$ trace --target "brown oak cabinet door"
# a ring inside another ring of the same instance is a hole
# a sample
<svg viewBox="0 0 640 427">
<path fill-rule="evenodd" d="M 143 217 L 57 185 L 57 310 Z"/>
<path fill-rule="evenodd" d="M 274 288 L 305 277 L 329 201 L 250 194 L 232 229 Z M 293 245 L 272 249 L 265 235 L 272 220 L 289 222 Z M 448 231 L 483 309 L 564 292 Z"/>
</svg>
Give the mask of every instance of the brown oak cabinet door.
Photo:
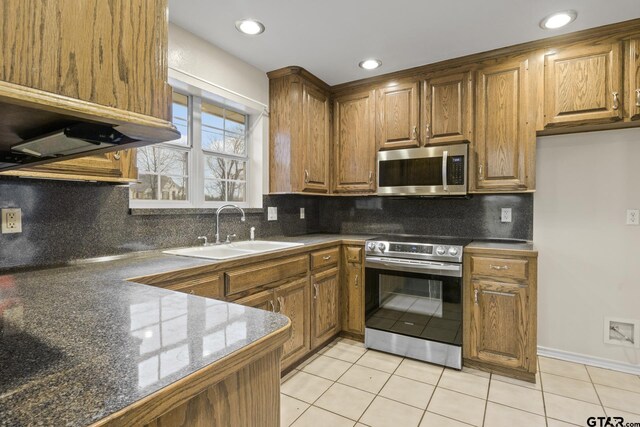
<svg viewBox="0 0 640 427">
<path fill-rule="evenodd" d="M 530 146 L 535 146 L 535 132 L 530 131 L 527 125 L 528 81 L 528 59 L 517 59 L 482 68 L 477 72 L 476 121 L 475 149 L 476 153 L 475 188 L 471 188 L 471 192 L 526 191 L 530 180 L 528 168 Z"/>
<path fill-rule="evenodd" d="M 364 269 L 362 263 L 346 262 L 344 264 L 343 300 L 342 298 L 343 308 L 342 329 L 357 334 L 364 334 L 364 327 L 365 323 L 364 314 Z M 353 250 L 363 251 L 361 247 L 346 247 L 346 251 Z"/>
<path fill-rule="evenodd" d="M 282 366 L 286 367 L 295 360 L 307 353 L 310 349 L 309 282 L 307 277 L 279 287 L 275 291 L 275 299 L 278 312 L 288 317 L 291 322 L 291 335 L 288 341 L 286 341 L 283 347 Z"/>
<path fill-rule="evenodd" d="M 339 315 L 339 270 L 335 268 L 316 274 L 312 276 L 312 327 L 311 345 L 314 349 L 320 344 L 335 335 L 340 330 Z"/>
<path fill-rule="evenodd" d="M 244 298 L 233 301 L 234 303 L 264 310 L 269 311 L 275 311 L 274 295 L 273 291 L 263 291 Z"/>
<path fill-rule="evenodd" d="M 376 149 L 375 151 L 374 90 L 361 93 L 353 94 L 337 97 L 334 102 L 334 191 L 339 192 L 371 192 L 375 190 Z"/>
<path fill-rule="evenodd" d="M 640 38 L 634 38 L 629 41 L 628 60 L 626 70 L 628 90 L 627 91 L 627 114 L 631 120 L 640 120 Z"/>
<path fill-rule="evenodd" d="M 330 144 L 330 112 L 329 97 L 320 91 L 307 84 L 303 84 L 303 127 L 302 131 L 303 157 L 303 182 L 302 191 L 329 192 L 329 166 Z"/>
<path fill-rule="evenodd" d="M 545 98 L 545 127 L 616 121 L 622 118 L 623 111 L 622 70 L 622 42 L 608 44 L 571 46 L 545 56 L 544 84 Z"/>
<path fill-rule="evenodd" d="M 469 350 L 468 358 L 511 368 L 523 368 L 528 370 L 530 361 L 527 356 L 528 341 L 527 332 L 527 326 L 529 322 L 529 314 L 527 308 L 527 287 L 515 284 L 478 280 L 471 280 L 472 288 L 468 302 L 473 308 L 471 312 L 471 327 L 468 346 Z"/>
<path fill-rule="evenodd" d="M 423 97 L 422 106 L 423 110 L 422 133 L 422 140 L 424 144 L 435 144 L 471 141 L 472 135 L 472 104 L 473 84 L 470 72 L 460 73 L 433 77 L 423 82 Z"/>
<path fill-rule="evenodd" d="M 389 149 L 417 147 L 420 145 L 418 136 L 419 128 L 418 118 L 419 104 L 419 82 L 413 82 L 394 85 L 377 89 L 376 94 L 376 136 L 378 149 Z"/>
</svg>

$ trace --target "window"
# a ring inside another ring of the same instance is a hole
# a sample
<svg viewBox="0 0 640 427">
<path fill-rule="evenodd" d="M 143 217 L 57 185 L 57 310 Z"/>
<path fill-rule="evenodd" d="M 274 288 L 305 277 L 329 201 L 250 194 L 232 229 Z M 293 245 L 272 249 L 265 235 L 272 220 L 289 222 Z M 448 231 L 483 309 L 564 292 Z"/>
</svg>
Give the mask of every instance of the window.
<svg viewBox="0 0 640 427">
<path fill-rule="evenodd" d="M 137 164 L 139 172 L 139 182 L 130 186 L 131 207 L 202 207 L 219 205 L 225 202 L 244 203 L 247 199 L 248 140 L 247 135 L 248 115 L 216 104 L 200 97 L 173 92 L 173 114 L 172 121 L 181 134 L 181 138 L 174 141 L 141 148 L 137 152 Z"/>
</svg>

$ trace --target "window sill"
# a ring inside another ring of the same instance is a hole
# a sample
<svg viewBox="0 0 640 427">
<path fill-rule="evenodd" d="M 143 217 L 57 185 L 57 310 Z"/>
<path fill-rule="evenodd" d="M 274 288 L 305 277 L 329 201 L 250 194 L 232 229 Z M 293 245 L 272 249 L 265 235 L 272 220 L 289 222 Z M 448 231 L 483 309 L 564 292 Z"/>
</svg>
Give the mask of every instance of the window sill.
<svg viewBox="0 0 640 427">
<path fill-rule="evenodd" d="M 217 208 L 130 208 L 129 211 L 130 215 L 137 216 L 147 216 L 170 215 L 215 215 Z M 246 215 L 261 215 L 265 213 L 264 208 L 243 208 Z M 238 211 L 231 209 L 222 211 L 221 215 L 224 215 L 232 213 L 237 215 Z"/>
</svg>

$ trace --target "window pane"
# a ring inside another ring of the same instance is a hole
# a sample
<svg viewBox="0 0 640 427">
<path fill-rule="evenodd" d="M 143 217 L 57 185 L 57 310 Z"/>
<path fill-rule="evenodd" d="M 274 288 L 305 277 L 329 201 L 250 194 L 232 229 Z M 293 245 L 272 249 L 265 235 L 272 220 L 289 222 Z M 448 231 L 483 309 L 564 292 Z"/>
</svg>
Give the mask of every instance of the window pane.
<svg viewBox="0 0 640 427">
<path fill-rule="evenodd" d="M 226 173 L 226 179 L 235 180 L 246 180 L 246 172 L 245 174 L 246 166 L 246 162 L 237 160 L 231 160 L 227 159 L 225 163 Z"/>
<path fill-rule="evenodd" d="M 188 138 L 188 119 L 189 115 L 188 108 L 188 97 L 177 92 L 173 92 L 173 98 L 172 109 L 173 111 L 172 122 L 181 134 L 180 139 L 171 142 L 173 143 L 187 146 L 189 145 Z"/>
<path fill-rule="evenodd" d="M 187 178 L 177 177 L 161 176 L 161 200 L 187 200 L 188 196 Z"/>
<path fill-rule="evenodd" d="M 234 112 L 226 109 L 226 115 L 225 130 L 244 135 L 245 132 L 246 116 L 240 113 Z"/>
<path fill-rule="evenodd" d="M 219 152 L 224 152 L 224 142 L 223 131 L 211 128 L 208 128 L 203 125 L 202 130 L 202 146 L 203 150 Z"/>
<path fill-rule="evenodd" d="M 188 175 L 188 153 L 184 151 L 151 146 L 147 146 L 138 149 L 137 156 L 137 165 L 141 173 L 147 172 L 150 173 L 170 175 Z"/>
<path fill-rule="evenodd" d="M 217 106 L 203 101 L 202 104 L 202 115 L 201 113 L 203 129 L 205 126 L 217 128 L 221 130 L 224 129 L 224 115 L 223 108 Z"/>
<path fill-rule="evenodd" d="M 235 201 L 240 202 L 245 201 L 245 192 L 246 182 L 240 182 L 230 181 L 227 183 L 228 193 L 228 201 Z"/>
<path fill-rule="evenodd" d="M 205 191 L 205 201 L 225 201 L 226 191 L 226 183 L 223 181 L 210 179 L 206 179 L 204 191 Z"/>
<path fill-rule="evenodd" d="M 246 151 L 246 143 L 244 134 L 235 134 L 227 132 L 225 134 L 225 148 L 224 150 L 226 153 L 238 155 L 244 155 Z"/>
<path fill-rule="evenodd" d="M 226 172 L 225 159 L 215 156 L 205 155 L 205 168 L 204 166 L 205 174 L 205 178 L 209 178 L 222 179 L 226 178 Z"/>
<path fill-rule="evenodd" d="M 136 183 L 130 186 L 130 195 L 132 199 L 155 200 L 157 196 L 158 177 L 155 175 L 139 174 L 139 183 Z"/>
</svg>

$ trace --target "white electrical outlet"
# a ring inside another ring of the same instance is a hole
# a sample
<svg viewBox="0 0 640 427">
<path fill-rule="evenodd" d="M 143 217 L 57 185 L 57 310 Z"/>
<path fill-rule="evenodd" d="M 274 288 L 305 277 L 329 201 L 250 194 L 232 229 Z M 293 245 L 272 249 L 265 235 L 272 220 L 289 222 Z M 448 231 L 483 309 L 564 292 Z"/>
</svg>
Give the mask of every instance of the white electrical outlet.
<svg viewBox="0 0 640 427">
<path fill-rule="evenodd" d="M 305 219 L 305 208 L 300 208 L 300 219 Z"/>
<path fill-rule="evenodd" d="M 629 225 L 640 225 L 640 210 L 636 209 L 630 209 L 626 211 L 626 224 Z"/>
<path fill-rule="evenodd" d="M 22 231 L 21 208 L 4 208 L 1 210 L 2 220 L 2 224 L 1 228 L 3 234 L 14 233 L 21 233 Z"/>
<path fill-rule="evenodd" d="M 276 221 L 277 219 L 277 207 L 268 207 L 268 221 Z"/>
<path fill-rule="evenodd" d="M 510 208 L 502 208 L 501 211 L 501 222 L 506 223 L 511 223 L 512 221 L 512 209 Z"/>
</svg>

